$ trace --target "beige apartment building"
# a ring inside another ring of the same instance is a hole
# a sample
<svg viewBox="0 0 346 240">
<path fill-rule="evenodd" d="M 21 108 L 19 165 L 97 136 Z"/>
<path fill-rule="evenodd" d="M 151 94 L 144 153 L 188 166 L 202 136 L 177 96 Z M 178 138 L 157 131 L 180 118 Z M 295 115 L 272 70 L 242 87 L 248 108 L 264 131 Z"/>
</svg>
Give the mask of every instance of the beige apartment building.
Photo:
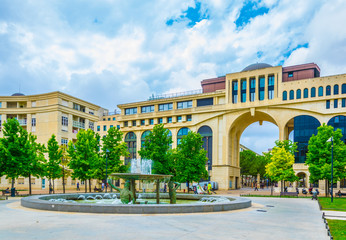
<svg viewBox="0 0 346 240">
<path fill-rule="evenodd" d="M 70 140 L 75 141 L 77 133 L 81 129 L 90 129 L 95 130 L 97 123 L 104 115 L 108 115 L 108 110 L 96 105 L 61 92 L 52 92 L 49 93 L 25 96 L 24 94 L 18 93 L 8 96 L 0 96 L 0 137 L 3 137 L 2 129 L 2 125 L 8 118 L 16 118 L 23 128 L 37 136 L 37 142 L 47 145 L 49 138 L 54 134 L 58 142 L 62 145 L 66 145 Z M 33 189 L 43 189 L 48 188 L 48 179 L 40 179 L 32 178 L 32 185 Z M 28 189 L 29 180 L 21 177 L 16 180 L 16 188 L 19 189 L 23 188 Z M 72 180 L 70 177 L 66 179 L 66 188 L 76 188 L 76 183 L 79 180 Z M 4 176 L 0 178 L 0 188 L 4 188 L 9 186 L 10 181 Z M 55 185 L 58 189 L 62 189 L 62 179 L 55 180 Z M 83 186 L 83 181 L 79 183 Z"/>
<path fill-rule="evenodd" d="M 267 121 L 276 125 L 279 130 L 278 140 L 287 140 L 292 133 L 294 141 L 298 143 L 298 152 L 295 157 L 294 171 L 300 177 L 299 186 L 308 187 L 309 183 L 309 173 L 305 163 L 308 141 L 312 134 L 317 134 L 317 127 L 324 123 L 340 128 L 345 136 L 346 124 L 346 74 L 320 77 L 320 69 L 316 64 L 312 63 L 286 67 L 278 66 L 274 67 L 268 64 L 257 63 L 244 68 L 241 72 L 231 73 L 221 77 L 203 80 L 201 84 L 203 90 L 190 92 L 152 97 L 144 101 L 117 105 L 121 110 L 121 114 L 118 119 L 131 155 L 125 159 L 125 163 L 136 157 L 146 135 L 153 129 L 154 125 L 162 123 L 169 130 L 173 140 L 173 148 L 179 144 L 181 138 L 191 130 L 202 134 L 204 146 L 208 153 L 208 168 L 211 181 L 217 181 L 220 189 L 235 189 L 240 187 L 240 168 L 239 164 L 240 138 L 244 130 L 253 123 Z M 337 183 L 337 188 L 346 188 L 346 183 L 345 179 Z M 314 184 L 320 188 L 325 188 L 321 181 Z"/>
</svg>

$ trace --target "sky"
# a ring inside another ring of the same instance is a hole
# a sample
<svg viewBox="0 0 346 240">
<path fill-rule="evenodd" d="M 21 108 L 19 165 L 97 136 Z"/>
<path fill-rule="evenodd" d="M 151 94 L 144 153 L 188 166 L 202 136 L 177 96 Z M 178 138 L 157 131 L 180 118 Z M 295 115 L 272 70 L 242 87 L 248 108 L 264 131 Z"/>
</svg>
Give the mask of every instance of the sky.
<svg viewBox="0 0 346 240">
<path fill-rule="evenodd" d="M 118 104 L 147 100 L 151 95 L 200 89 L 201 80 L 240 71 L 248 65 L 257 62 L 264 62 L 274 66 L 281 65 L 286 66 L 310 62 L 316 62 L 320 67 L 322 76 L 346 73 L 346 0 L 266 0 L 248 1 L 234 0 L 230 1 L 212 0 L 137 1 L 133 0 L 100 0 L 96 1 L 84 0 L 65 1 L 55 0 L 2 0 L 0 4 L 0 96 L 7 96 L 19 91 L 27 95 L 58 91 L 66 93 L 101 106 L 113 111 Z M 240 142 L 258 152 L 266 151 L 278 137 L 278 129 L 267 122 L 260 127 L 257 122 L 246 129 Z"/>
</svg>

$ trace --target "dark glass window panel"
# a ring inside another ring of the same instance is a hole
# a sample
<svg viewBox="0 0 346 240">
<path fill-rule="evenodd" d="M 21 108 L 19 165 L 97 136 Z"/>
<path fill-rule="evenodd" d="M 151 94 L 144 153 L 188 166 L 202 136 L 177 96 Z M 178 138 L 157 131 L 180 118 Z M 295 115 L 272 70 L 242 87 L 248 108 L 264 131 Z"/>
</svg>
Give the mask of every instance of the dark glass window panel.
<svg viewBox="0 0 346 240">
<path fill-rule="evenodd" d="M 290 94 L 289 99 L 292 100 L 294 99 L 294 91 L 292 90 L 290 90 L 290 92 L 289 96 Z"/>
<path fill-rule="evenodd" d="M 326 109 L 330 109 L 330 100 L 327 100 L 326 103 Z"/>
<path fill-rule="evenodd" d="M 307 88 L 305 88 L 304 91 L 304 98 L 308 98 L 308 92 L 309 92 Z"/>
<path fill-rule="evenodd" d="M 203 143 L 202 147 L 207 151 L 207 156 L 208 160 L 207 162 L 208 170 L 212 170 L 212 141 L 213 141 L 212 137 L 213 137 L 212 133 L 212 129 L 208 126 L 201 126 L 203 127 L 199 128 L 198 132 L 202 137 Z"/>
<path fill-rule="evenodd" d="M 334 108 L 338 108 L 338 99 L 334 99 Z"/>
<path fill-rule="evenodd" d="M 301 99 L 301 91 L 299 88 L 296 92 L 296 99 Z"/>
<path fill-rule="evenodd" d="M 339 85 L 335 84 L 337 85 L 334 85 L 334 95 L 340 94 L 339 93 Z"/>
<path fill-rule="evenodd" d="M 326 88 L 326 96 L 332 95 L 331 94 L 331 86 L 328 85 Z"/>
<path fill-rule="evenodd" d="M 342 84 L 342 94 L 346 94 L 346 84 Z"/>
<path fill-rule="evenodd" d="M 287 91 L 284 91 L 283 94 L 283 99 L 284 101 L 287 100 Z"/>
<path fill-rule="evenodd" d="M 316 95 L 316 89 L 317 88 L 313 87 L 311 89 L 311 97 L 315 97 Z"/>
<path fill-rule="evenodd" d="M 212 105 L 213 105 L 213 98 L 206 98 L 202 99 L 197 99 L 197 107 Z"/>
<path fill-rule="evenodd" d="M 321 85 L 318 89 L 318 96 L 323 96 L 323 88 Z"/>
</svg>

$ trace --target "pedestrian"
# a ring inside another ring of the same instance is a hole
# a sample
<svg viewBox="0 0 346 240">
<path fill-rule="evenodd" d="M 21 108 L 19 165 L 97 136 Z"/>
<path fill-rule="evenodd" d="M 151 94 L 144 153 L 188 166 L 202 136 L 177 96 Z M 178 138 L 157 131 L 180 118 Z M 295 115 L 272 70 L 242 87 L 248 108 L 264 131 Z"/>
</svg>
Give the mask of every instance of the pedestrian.
<svg viewBox="0 0 346 240">
<path fill-rule="evenodd" d="M 79 182 L 77 182 L 77 191 L 80 191 L 79 184 Z"/>
<path fill-rule="evenodd" d="M 104 182 L 102 182 L 102 191 L 103 191 L 105 186 Z"/>
<path fill-rule="evenodd" d="M 168 192 L 167 191 L 167 186 L 165 182 L 164 187 L 164 193 Z"/>
<path fill-rule="evenodd" d="M 208 184 L 208 194 L 210 195 L 212 190 L 212 186 L 210 182 Z"/>
<path fill-rule="evenodd" d="M 256 182 L 255 186 L 255 190 L 253 191 L 258 191 L 258 186 Z"/>
</svg>

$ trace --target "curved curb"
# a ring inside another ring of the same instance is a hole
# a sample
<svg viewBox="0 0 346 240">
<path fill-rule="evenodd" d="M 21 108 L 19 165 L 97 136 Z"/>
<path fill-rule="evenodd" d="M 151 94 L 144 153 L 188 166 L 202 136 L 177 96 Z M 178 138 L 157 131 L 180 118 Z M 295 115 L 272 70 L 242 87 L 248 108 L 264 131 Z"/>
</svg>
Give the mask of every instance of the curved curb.
<svg viewBox="0 0 346 240">
<path fill-rule="evenodd" d="M 82 194 L 58 194 L 54 195 L 42 195 L 26 197 L 21 199 L 21 206 L 31 208 L 42 210 L 70 212 L 91 213 L 129 214 L 154 214 L 187 213 L 195 213 L 214 212 L 236 210 L 251 207 L 251 200 L 245 198 L 222 196 L 231 200 L 231 202 L 223 203 L 197 204 L 159 204 L 141 205 L 121 204 L 117 205 L 111 204 L 102 204 L 102 205 L 83 203 L 49 202 L 48 199 L 56 199 L 60 198 L 69 199 L 75 199 Z M 196 200 L 209 196 L 201 195 L 181 194 L 177 194 L 177 199 L 189 199 Z M 83 194 L 89 196 L 103 195 L 98 193 L 92 193 L 88 194 Z M 156 196 L 155 194 L 143 194 L 148 198 Z M 160 194 L 161 198 L 168 198 L 168 194 Z"/>
</svg>

